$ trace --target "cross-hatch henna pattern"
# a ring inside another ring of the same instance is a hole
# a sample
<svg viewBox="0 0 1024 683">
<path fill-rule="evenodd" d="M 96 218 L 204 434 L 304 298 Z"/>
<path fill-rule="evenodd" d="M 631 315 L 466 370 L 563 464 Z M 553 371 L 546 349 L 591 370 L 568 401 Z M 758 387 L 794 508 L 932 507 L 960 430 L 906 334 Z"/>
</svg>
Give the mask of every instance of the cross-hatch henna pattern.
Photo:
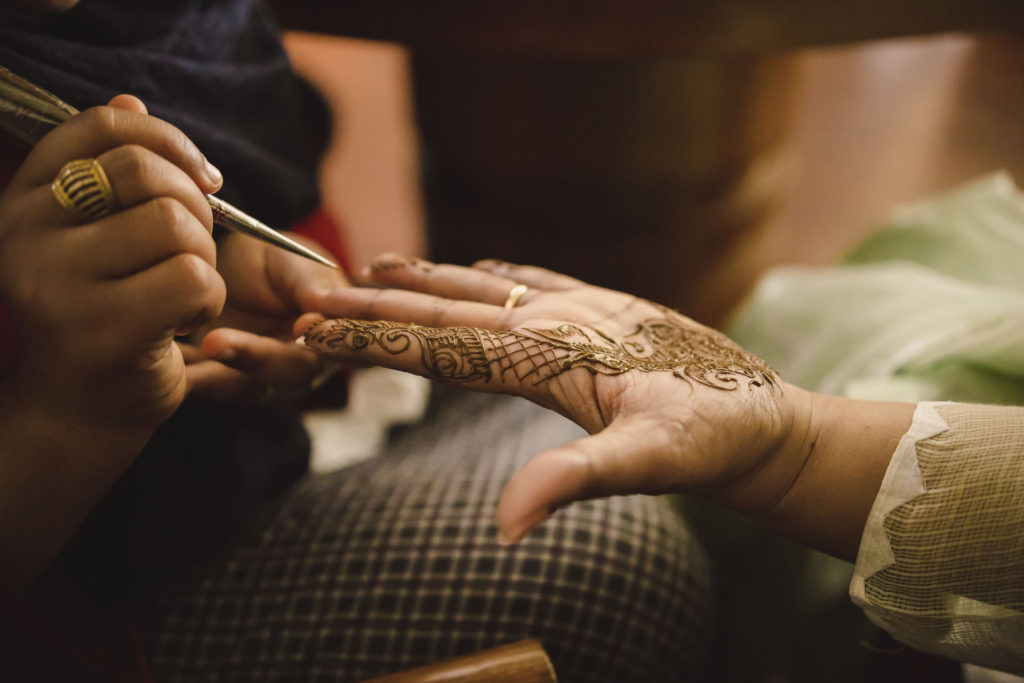
<svg viewBox="0 0 1024 683">
<path fill-rule="evenodd" d="M 517 330 L 497 331 L 466 327 L 433 328 L 404 323 L 339 319 L 320 321 L 305 333 L 306 343 L 325 352 L 336 350 L 355 353 L 376 345 L 389 354 L 398 355 L 417 345 L 425 369 L 430 376 L 451 382 L 492 381 L 496 376 L 503 381 L 511 374 L 517 382 L 539 384 L 577 367 L 582 367 L 595 374 L 617 375 L 632 371 L 652 372 L 669 371 L 679 378 L 721 390 L 735 390 L 745 383 L 748 388 L 778 386 L 778 377 L 766 363 L 737 346 L 723 334 L 688 321 L 667 309 L 664 318 L 640 321 L 635 331 L 618 341 L 593 328 L 564 324 L 552 329 L 521 328 Z"/>
</svg>

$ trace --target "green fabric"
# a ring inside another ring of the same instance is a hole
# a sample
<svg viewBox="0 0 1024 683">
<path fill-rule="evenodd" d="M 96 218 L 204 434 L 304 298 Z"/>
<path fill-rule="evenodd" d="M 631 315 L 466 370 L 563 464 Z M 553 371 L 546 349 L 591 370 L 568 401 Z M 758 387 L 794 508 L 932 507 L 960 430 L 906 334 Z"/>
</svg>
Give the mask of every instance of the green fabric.
<svg viewBox="0 0 1024 683">
<path fill-rule="evenodd" d="M 786 380 L 812 390 L 851 397 L 893 400 L 953 400 L 1024 405 L 1024 197 L 1005 173 L 978 180 L 943 197 L 898 210 L 838 265 L 823 268 L 783 267 L 767 273 L 726 330 L 739 343 L 766 359 Z M 885 642 L 845 594 L 853 566 L 778 538 L 771 538 L 718 512 L 691 516 L 709 543 L 724 592 L 725 621 L 740 625 L 727 635 L 723 681 L 730 683 L 783 680 L 798 683 L 826 680 L 848 683 L 872 679 L 871 671 L 891 671 L 902 665 L 893 654 L 875 655 L 858 641 Z M 753 582 L 745 572 L 756 570 L 759 580 Z"/>
<path fill-rule="evenodd" d="M 787 267 L 771 270 L 737 314 L 728 332 L 736 341 L 765 358 L 787 380 L 808 389 L 857 398 L 916 401 L 942 399 L 1010 404 L 1024 404 L 1024 197 L 1006 174 L 1000 173 L 978 180 L 944 197 L 899 210 L 839 265 L 827 268 Z"/>
</svg>

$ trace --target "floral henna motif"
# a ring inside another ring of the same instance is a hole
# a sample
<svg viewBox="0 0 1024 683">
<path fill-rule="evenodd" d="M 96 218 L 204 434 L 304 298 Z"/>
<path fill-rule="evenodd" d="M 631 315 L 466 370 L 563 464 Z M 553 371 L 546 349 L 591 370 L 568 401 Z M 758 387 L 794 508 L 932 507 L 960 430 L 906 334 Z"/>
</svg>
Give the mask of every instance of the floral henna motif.
<svg viewBox="0 0 1024 683">
<path fill-rule="evenodd" d="M 749 387 L 778 386 L 778 376 L 764 361 L 742 349 L 720 332 L 685 321 L 673 312 L 667 311 L 664 319 L 650 319 L 639 324 L 634 332 L 623 339 L 619 346 L 637 363 L 636 368 L 645 371 L 671 371 L 678 377 L 716 388 L 730 390 L 738 388 L 744 380 Z"/>
<path fill-rule="evenodd" d="M 358 352 L 375 345 L 393 356 L 418 346 L 423 365 L 430 376 L 453 382 L 504 380 L 514 378 L 517 382 L 538 384 L 574 368 L 583 367 L 595 374 L 616 375 L 635 370 L 645 372 L 667 371 L 684 380 L 723 390 L 735 390 L 745 382 L 748 387 L 777 386 L 779 378 L 764 362 L 741 349 L 720 333 L 694 324 L 667 310 L 663 318 L 646 320 L 638 324 L 635 331 L 618 341 L 595 329 L 565 323 L 551 330 L 524 328 L 514 331 L 494 331 L 465 327 L 430 328 L 416 325 L 381 321 L 327 320 L 313 325 L 304 336 L 308 345 L 328 353 L 334 350 Z"/>
</svg>

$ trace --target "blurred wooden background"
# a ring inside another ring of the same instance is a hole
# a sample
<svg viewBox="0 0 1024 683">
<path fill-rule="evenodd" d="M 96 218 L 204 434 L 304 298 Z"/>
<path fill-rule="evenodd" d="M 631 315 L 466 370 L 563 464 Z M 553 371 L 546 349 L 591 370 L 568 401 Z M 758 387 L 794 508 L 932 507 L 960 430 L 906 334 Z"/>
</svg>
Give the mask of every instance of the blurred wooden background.
<svg viewBox="0 0 1024 683">
<path fill-rule="evenodd" d="M 897 204 L 921 198 L 1001 167 L 1024 183 L 1024 45 L 1010 39 L 952 34 L 801 50 L 768 58 L 601 60 L 482 58 L 452 52 L 408 51 L 394 45 L 292 32 L 286 42 L 298 68 L 325 93 L 336 115 L 335 141 L 324 163 L 323 182 L 327 204 L 344 222 L 358 265 L 385 249 L 466 261 L 491 256 L 542 264 L 660 300 L 709 323 L 719 323 L 764 269 L 779 263 L 829 263 Z"/>
</svg>

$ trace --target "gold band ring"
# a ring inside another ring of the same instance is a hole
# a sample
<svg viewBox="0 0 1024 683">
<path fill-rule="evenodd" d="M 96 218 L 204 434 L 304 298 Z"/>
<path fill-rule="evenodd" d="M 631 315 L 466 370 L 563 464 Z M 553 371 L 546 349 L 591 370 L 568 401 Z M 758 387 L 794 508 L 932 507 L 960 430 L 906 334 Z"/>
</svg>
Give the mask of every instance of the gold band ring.
<svg viewBox="0 0 1024 683">
<path fill-rule="evenodd" d="M 68 162 L 61 168 L 51 186 L 51 191 L 56 200 L 63 208 L 81 219 L 96 220 L 113 212 L 115 208 L 115 198 L 108 178 L 100 163 L 95 159 L 79 159 Z"/>
<path fill-rule="evenodd" d="M 518 284 L 511 289 L 504 304 L 504 308 L 509 309 L 514 308 L 521 297 L 528 289 L 528 287 L 522 284 Z"/>
</svg>

